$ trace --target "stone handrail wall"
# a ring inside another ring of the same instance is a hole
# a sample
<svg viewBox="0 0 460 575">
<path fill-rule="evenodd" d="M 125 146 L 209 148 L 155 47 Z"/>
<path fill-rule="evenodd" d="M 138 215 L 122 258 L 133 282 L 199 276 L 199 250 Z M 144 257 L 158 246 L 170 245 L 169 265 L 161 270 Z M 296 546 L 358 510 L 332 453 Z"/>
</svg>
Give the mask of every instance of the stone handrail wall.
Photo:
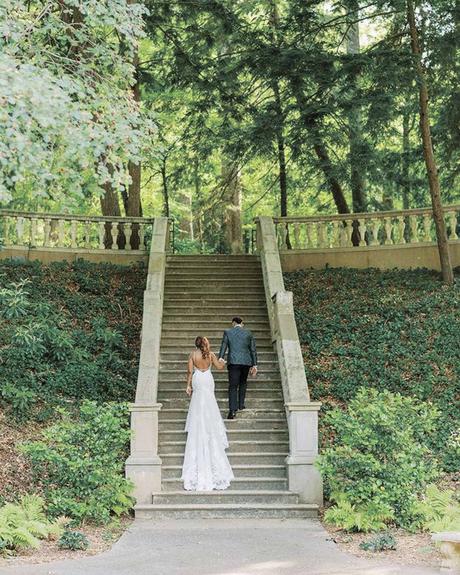
<svg viewBox="0 0 460 575">
<path fill-rule="evenodd" d="M 302 354 L 294 314 L 292 293 L 285 290 L 275 228 L 272 217 L 258 217 L 257 222 L 257 232 L 258 252 L 261 260 L 272 339 L 277 351 L 289 431 L 289 455 L 286 461 L 288 470 L 289 489 L 298 493 L 302 501 L 322 503 L 322 482 L 318 471 L 313 466 L 318 450 L 318 413 L 321 404 L 310 400 Z"/>
<path fill-rule="evenodd" d="M 274 218 L 279 249 L 309 250 L 330 248 L 365 247 L 424 243 L 436 243 L 434 222 L 431 208 L 420 209 L 366 213 L 340 214 L 305 217 L 280 217 Z M 460 204 L 443 207 L 449 240 L 458 240 L 460 221 Z"/>
<path fill-rule="evenodd" d="M 131 426 L 132 434 L 130 455 L 126 462 L 126 475 L 134 482 L 135 488 L 134 495 L 138 504 L 151 502 L 151 492 L 161 489 L 161 460 L 158 455 L 158 413 L 162 406 L 157 401 L 160 350 L 166 258 L 169 248 L 169 222 L 166 217 L 155 218 L 151 244 L 144 301 L 140 355 L 135 402 L 131 406 Z"/>
<path fill-rule="evenodd" d="M 103 216 L 82 216 L 78 215 L 25 212 L 10 210 L 0 210 L 0 236 L 3 247 L 43 247 L 48 249 L 91 250 L 108 250 L 131 251 L 143 251 L 147 250 L 146 239 L 149 234 L 155 218 Z"/>
</svg>

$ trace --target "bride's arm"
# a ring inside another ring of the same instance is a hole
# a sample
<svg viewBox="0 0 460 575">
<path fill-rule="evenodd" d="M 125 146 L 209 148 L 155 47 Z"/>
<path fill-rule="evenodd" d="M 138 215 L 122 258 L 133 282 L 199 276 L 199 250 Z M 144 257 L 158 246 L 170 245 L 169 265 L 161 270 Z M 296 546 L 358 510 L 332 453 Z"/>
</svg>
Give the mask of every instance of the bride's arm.
<svg viewBox="0 0 460 575">
<path fill-rule="evenodd" d="M 211 356 L 212 364 L 219 370 L 223 370 L 225 366 L 225 362 L 223 361 L 219 361 L 216 356 L 213 352 L 211 352 Z"/>
<path fill-rule="evenodd" d="M 192 385 L 191 385 L 193 370 L 193 365 L 192 352 L 189 357 L 188 363 L 187 376 L 187 384 L 186 391 L 187 395 L 191 396 L 192 392 Z"/>
</svg>

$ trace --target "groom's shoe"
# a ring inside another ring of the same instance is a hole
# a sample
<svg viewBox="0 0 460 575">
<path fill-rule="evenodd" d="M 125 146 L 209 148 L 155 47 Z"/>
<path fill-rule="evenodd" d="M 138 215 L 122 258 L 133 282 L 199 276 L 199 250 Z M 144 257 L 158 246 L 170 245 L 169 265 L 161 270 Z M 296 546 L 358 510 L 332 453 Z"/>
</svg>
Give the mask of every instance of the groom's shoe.
<svg viewBox="0 0 460 575">
<path fill-rule="evenodd" d="M 227 419 L 235 419 L 236 413 L 236 411 L 234 411 L 230 410 L 228 414 Z"/>
<path fill-rule="evenodd" d="M 241 410 L 245 410 L 246 409 L 244 405 L 242 406 L 240 406 L 239 408 L 240 412 Z"/>
</svg>

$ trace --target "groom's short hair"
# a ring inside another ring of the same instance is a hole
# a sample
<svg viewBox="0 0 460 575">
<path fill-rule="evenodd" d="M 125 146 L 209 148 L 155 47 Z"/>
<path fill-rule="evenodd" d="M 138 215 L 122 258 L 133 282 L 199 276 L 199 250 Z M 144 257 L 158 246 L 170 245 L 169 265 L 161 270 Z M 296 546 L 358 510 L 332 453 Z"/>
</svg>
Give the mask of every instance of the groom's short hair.
<svg viewBox="0 0 460 575">
<path fill-rule="evenodd" d="M 232 323 L 241 324 L 243 323 L 243 321 L 241 317 L 236 316 L 232 318 Z"/>
</svg>

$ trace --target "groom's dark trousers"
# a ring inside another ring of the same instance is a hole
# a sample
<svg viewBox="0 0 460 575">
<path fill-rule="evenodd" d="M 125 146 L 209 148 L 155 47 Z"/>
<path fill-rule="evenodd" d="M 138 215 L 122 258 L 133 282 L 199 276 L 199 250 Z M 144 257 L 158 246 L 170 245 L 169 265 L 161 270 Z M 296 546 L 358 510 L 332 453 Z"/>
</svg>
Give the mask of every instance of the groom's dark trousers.
<svg viewBox="0 0 460 575">
<path fill-rule="evenodd" d="M 247 365 L 230 364 L 227 366 L 229 377 L 229 407 L 230 411 L 236 411 L 243 408 L 245 405 L 245 399 L 247 384 L 247 380 L 250 368 L 251 367 Z"/>
</svg>

